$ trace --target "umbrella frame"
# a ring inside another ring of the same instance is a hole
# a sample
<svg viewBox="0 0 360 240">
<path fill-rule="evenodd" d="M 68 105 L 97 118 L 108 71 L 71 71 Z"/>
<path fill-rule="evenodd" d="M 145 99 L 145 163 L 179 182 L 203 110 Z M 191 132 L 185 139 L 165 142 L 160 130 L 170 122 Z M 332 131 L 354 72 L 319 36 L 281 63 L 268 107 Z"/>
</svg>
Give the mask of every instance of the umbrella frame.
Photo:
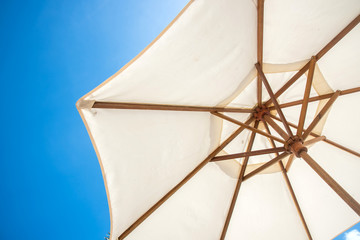
<svg viewBox="0 0 360 240">
<path fill-rule="evenodd" d="M 192 171 L 120 235 L 117 239 L 121 240 L 126 237 L 148 217 L 208 163 L 212 162 L 244 157 L 228 213 L 220 239 L 225 239 L 226 234 L 241 186 L 242 182 L 254 176 L 274 164 L 279 164 L 283 176 L 305 230 L 309 239 L 313 239 L 311 235 L 287 174 L 295 157 L 302 158 L 360 217 L 360 204 L 335 181 L 307 152 L 307 147 L 316 143 L 322 141 L 354 155 L 360 157 L 359 153 L 317 134 L 311 132 L 339 96 L 360 92 L 360 87 L 344 90 L 339 90 L 333 93 L 310 97 L 310 93 L 316 62 L 322 57 L 357 25 L 360 21 L 360 14 L 351 22 L 323 48 L 315 55 L 275 93 L 273 91 L 262 69 L 263 57 L 264 0 L 258 0 L 257 13 L 257 62 L 255 66 L 257 70 L 257 104 L 252 108 L 239 108 L 196 106 L 170 105 L 114 102 L 93 101 L 91 108 L 124 109 L 175 111 L 189 111 L 206 112 L 241 126 L 219 146 Z M 303 99 L 295 101 L 279 104 L 277 98 L 283 93 L 308 70 L 308 75 Z M 245 129 L 252 131 L 246 152 L 217 156 L 223 149 Z M 329 100 L 305 130 L 304 125 L 308 103 L 329 98 Z M 256 155 L 270 154 L 274 152 L 277 156 L 246 175 L 245 172 L 249 158 Z M 281 109 L 301 104 L 301 110 L 298 125 L 288 122 Z M 257 133 L 268 138 L 273 148 L 254 151 L 251 150 Z M 224 115 L 226 112 L 251 114 L 248 120 L 244 123 Z M 267 101 L 263 101 L 262 94 L 262 83 L 271 97 Z M 260 121 L 265 126 L 266 133 L 258 128 Z M 279 134 L 281 138 L 272 135 L 269 126 Z M 284 147 L 276 147 L 275 141 L 282 143 Z M 283 161 L 286 156 L 290 156 L 285 167 Z M 272 114 L 270 110 L 275 110 L 279 117 Z M 291 128 L 297 129 L 295 136 Z M 307 140 L 310 135 L 315 138 Z M 281 122 L 283 127 L 276 123 Z"/>
</svg>

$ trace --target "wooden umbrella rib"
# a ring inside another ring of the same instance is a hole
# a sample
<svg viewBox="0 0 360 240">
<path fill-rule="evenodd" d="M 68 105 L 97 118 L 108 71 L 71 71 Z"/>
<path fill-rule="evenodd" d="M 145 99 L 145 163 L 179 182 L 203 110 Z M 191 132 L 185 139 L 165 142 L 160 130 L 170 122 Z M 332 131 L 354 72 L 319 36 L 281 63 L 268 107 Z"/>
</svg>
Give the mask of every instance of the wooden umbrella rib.
<svg viewBox="0 0 360 240">
<path fill-rule="evenodd" d="M 324 139 L 323 141 L 342 150 L 354 155 L 358 157 L 360 157 L 360 153 L 357 152 L 341 145 L 335 142 L 328 139 Z"/>
<path fill-rule="evenodd" d="M 271 135 L 271 132 L 269 127 L 266 121 L 265 120 L 261 121 L 263 122 L 266 132 Z M 271 144 L 273 148 L 276 148 L 276 146 L 275 142 L 271 139 L 269 139 Z M 277 152 L 276 155 L 278 156 Z"/>
<path fill-rule="evenodd" d="M 301 220 L 305 231 L 309 239 L 310 240 L 312 240 L 312 236 L 311 235 L 304 217 L 299 204 L 296 197 L 295 193 L 288 177 L 286 170 L 283 165 L 282 161 L 279 161 L 279 164 L 283 175 L 287 186 L 289 191 L 291 195 L 296 208 L 299 216 Z"/>
<path fill-rule="evenodd" d="M 218 161 L 233 159 L 238 158 L 254 156 L 262 155 L 266 154 L 282 152 L 286 150 L 285 149 L 284 147 L 274 147 L 274 148 L 258 150 L 254 151 L 249 151 L 241 153 L 225 155 L 221 156 L 214 157 L 211 161 L 213 162 Z"/>
<path fill-rule="evenodd" d="M 255 65 L 262 80 L 264 84 L 277 111 L 287 132 L 290 137 L 294 136 L 293 135 L 285 117 L 282 111 L 272 90 L 269 83 L 268 82 L 265 75 L 261 69 L 258 63 Z"/>
<path fill-rule="evenodd" d="M 287 162 L 286 167 L 286 171 L 290 171 L 289 170 L 295 158 L 295 155 L 293 154 L 291 155 L 290 156 Z"/>
<path fill-rule="evenodd" d="M 357 88 L 353 88 L 345 90 L 341 90 L 341 91 L 340 95 L 344 95 L 353 93 L 360 92 L 360 87 L 355 87 Z"/>
<path fill-rule="evenodd" d="M 213 107 L 197 106 L 175 105 L 150 104 L 136 103 L 111 102 L 103 102 L 97 101 L 93 104 L 92 108 L 96 108 L 117 109 L 121 109 L 144 110 L 151 110 L 174 111 L 189 111 L 210 112 L 214 111 L 221 112 L 226 112 L 247 113 L 252 113 L 253 111 L 252 109 L 240 108 L 231 108 Z"/>
<path fill-rule="evenodd" d="M 309 102 L 319 101 L 320 100 L 327 99 L 332 97 L 333 93 L 328 93 L 330 94 L 325 94 L 309 98 Z M 284 108 L 293 106 L 302 104 L 303 100 L 296 100 L 291 102 L 285 103 L 278 105 L 282 108 Z M 346 95 L 348 94 L 360 92 L 360 87 L 356 87 L 356 88 L 349 89 L 340 91 L 340 96 Z M 276 107 L 273 106 L 269 107 L 269 110 L 274 110 L 275 108 Z"/>
<path fill-rule="evenodd" d="M 338 91 L 333 94 L 333 95 L 314 119 L 310 124 L 303 134 L 302 136 L 304 140 L 307 138 L 310 133 L 315 127 L 326 113 L 330 108 L 337 98 L 339 96 L 340 92 L 341 91 Z"/>
<path fill-rule="evenodd" d="M 316 54 L 317 59 L 319 59 L 323 56 L 334 46 L 344 37 L 360 22 L 360 15 L 359 15 L 351 22 L 337 35 L 322 49 L 321 49 L 317 55 Z"/>
<path fill-rule="evenodd" d="M 357 152 L 353 150 L 339 144 L 327 138 L 321 140 L 331 145 L 349 153 L 354 155 L 358 157 L 360 157 L 360 153 Z M 310 131 L 310 135 L 315 137 L 319 137 L 321 136 L 315 133 L 311 132 Z M 281 121 L 278 117 L 271 115 L 269 115 L 270 117 L 275 119 L 279 121 Z M 297 128 L 297 125 L 293 124 L 294 123 L 289 122 L 289 125 L 292 127 Z M 305 131 L 304 129 L 303 131 Z"/>
<path fill-rule="evenodd" d="M 120 240 L 122 240 L 127 236 L 135 229 L 167 200 L 187 182 L 207 164 L 215 156 L 226 146 L 234 139 L 245 129 L 244 127 L 240 127 L 229 137 L 219 146 L 206 158 L 193 170 L 181 181 L 166 194 L 147 211 L 139 218 L 128 228 L 117 238 Z M 246 121 L 246 124 L 251 124 L 251 122 L 255 120 L 252 118 Z"/>
<path fill-rule="evenodd" d="M 264 0 L 258 0 L 257 13 L 257 59 L 260 66 L 262 69 L 263 61 L 263 32 L 264 12 Z M 257 93 L 258 105 L 261 106 L 262 104 L 262 82 L 258 73 L 257 84 Z"/>
<path fill-rule="evenodd" d="M 296 208 L 299 216 L 301 220 L 305 231 L 309 239 L 312 240 L 312 237 L 309 230 L 304 217 L 301 210 L 300 206 L 298 202 L 294 191 L 287 174 L 287 171 L 284 166 L 282 160 L 278 161 L 278 162 L 283 176 L 289 191 L 291 195 Z M 267 133 L 271 134 L 271 132 L 267 123 L 265 122 L 267 121 L 263 121 Z M 270 142 L 273 148 L 274 147 L 276 146 L 274 141 L 271 139 L 270 138 Z M 276 153 L 277 156 L 280 156 L 278 155 L 280 154 Z"/>
<path fill-rule="evenodd" d="M 287 82 L 274 94 L 275 98 L 277 98 L 284 92 L 294 83 L 307 71 L 310 65 L 310 62 L 309 62 L 303 66 L 293 77 L 292 76 L 288 82 Z M 265 104 L 267 106 L 269 106 L 271 104 L 272 100 L 273 99 L 269 99 Z"/>
<path fill-rule="evenodd" d="M 304 144 L 302 145 L 307 146 L 311 145 L 320 141 L 323 141 L 327 138 L 324 136 L 318 136 L 320 137 L 316 137 L 312 139 L 305 142 L 304 143 Z"/>
<path fill-rule="evenodd" d="M 235 119 L 229 117 L 223 114 L 216 112 L 212 112 L 212 114 L 226 120 L 238 125 L 243 126 L 241 127 L 247 128 L 247 129 L 260 134 L 266 137 L 268 137 L 276 141 L 283 143 L 285 143 L 285 141 L 275 136 L 270 135 L 262 131 L 250 126 L 247 124 L 241 122 Z"/>
<path fill-rule="evenodd" d="M 242 181 L 248 162 L 249 156 L 245 157 L 240 171 L 237 183 L 233 196 L 229 209 L 226 220 L 224 224 L 223 230 L 220 239 L 223 240 L 224 240 L 226 235 L 227 231 L 232 215 L 234 209 L 241 185 Z M 256 132 L 252 132 L 247 149 L 247 152 L 250 152 L 253 146 L 254 141 Z M 254 127 L 257 128 L 259 123 L 259 121 L 256 121 Z"/>
<path fill-rule="evenodd" d="M 264 13 L 264 0 L 260 0 L 258 1 L 257 12 L 257 58 L 260 65 L 262 65 L 263 61 L 263 31 Z"/>
<path fill-rule="evenodd" d="M 271 125 L 271 126 L 283 139 L 287 140 L 289 137 L 285 131 L 268 116 L 270 115 L 264 115 L 264 120 Z"/>
<path fill-rule="evenodd" d="M 302 103 L 302 106 L 300 115 L 299 122 L 297 130 L 297 136 L 301 137 L 303 128 L 304 127 L 305 119 L 307 111 L 308 103 L 311 89 L 314 73 L 315 66 L 316 62 L 316 58 L 314 57 L 312 57 L 310 61 L 310 65 L 305 89 L 304 96 Z"/>
<path fill-rule="evenodd" d="M 257 174 L 261 172 L 267 168 L 271 166 L 277 162 L 290 155 L 290 153 L 286 152 L 285 152 L 281 154 L 268 162 L 267 162 L 261 166 L 257 168 L 251 172 L 244 176 L 243 181 L 247 180 Z"/>
<path fill-rule="evenodd" d="M 323 48 L 316 54 L 316 59 L 318 60 L 322 57 L 345 36 L 359 23 L 360 19 L 360 15 L 359 15 L 349 24 L 336 36 Z M 277 98 L 284 92 L 300 77 L 307 71 L 310 65 L 309 61 L 308 63 L 301 68 L 288 82 L 275 93 L 275 97 Z M 271 102 L 270 98 L 264 105 L 269 106 Z"/>
<path fill-rule="evenodd" d="M 350 207 L 360 216 L 360 204 L 347 192 L 323 169 L 318 163 L 308 155 L 306 151 L 304 151 L 299 154 L 315 172 L 333 189 L 348 205 Z"/>
</svg>

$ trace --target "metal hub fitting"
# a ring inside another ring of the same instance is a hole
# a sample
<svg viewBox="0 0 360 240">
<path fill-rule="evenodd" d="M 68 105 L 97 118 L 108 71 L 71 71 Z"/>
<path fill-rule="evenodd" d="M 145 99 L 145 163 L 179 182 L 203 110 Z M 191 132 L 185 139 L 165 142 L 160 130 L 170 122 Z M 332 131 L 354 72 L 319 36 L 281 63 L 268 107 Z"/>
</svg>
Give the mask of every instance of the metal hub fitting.
<svg viewBox="0 0 360 240">
<path fill-rule="evenodd" d="M 253 115 L 256 120 L 261 121 L 263 119 L 264 115 L 269 114 L 269 110 L 266 106 L 262 105 L 264 106 L 259 106 L 254 109 L 254 111 Z"/>
<path fill-rule="evenodd" d="M 296 136 L 289 138 L 286 142 L 284 147 L 288 152 L 292 152 L 295 156 L 299 158 L 301 157 L 300 155 L 303 151 L 307 152 L 307 148 L 303 145 L 303 139 L 297 136 Z"/>
</svg>

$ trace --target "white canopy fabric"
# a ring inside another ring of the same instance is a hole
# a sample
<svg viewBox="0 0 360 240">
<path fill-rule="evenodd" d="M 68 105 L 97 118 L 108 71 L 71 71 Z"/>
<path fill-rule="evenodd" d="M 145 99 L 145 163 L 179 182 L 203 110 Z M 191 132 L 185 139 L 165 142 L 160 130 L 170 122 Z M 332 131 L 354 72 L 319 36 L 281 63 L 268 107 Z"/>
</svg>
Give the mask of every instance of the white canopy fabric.
<svg viewBox="0 0 360 240">
<path fill-rule="evenodd" d="M 96 107 L 97 103 L 125 103 L 253 109 L 257 103 L 257 71 L 254 64 L 258 62 L 258 2 L 251 0 L 192 0 L 173 21 L 152 43 L 130 62 L 102 84 L 79 100 L 77 106 L 89 133 L 100 163 L 107 192 L 111 219 L 111 240 L 122 239 L 151 239 L 208 240 L 221 238 L 244 159 L 240 158 L 200 164 L 240 126 L 216 116 L 209 111 L 185 111 L 151 110 L 146 105 L 132 110 L 132 105 L 117 107 Z M 333 93 L 337 90 L 360 88 L 360 29 L 359 22 L 360 0 L 266 0 L 264 4 L 263 61 L 261 68 L 275 93 L 292 77 L 308 63 L 311 57 L 315 55 L 352 21 L 356 25 L 316 62 L 310 93 L 310 97 Z M 358 215 L 302 158 L 295 158 L 292 165 L 285 157 L 281 162 L 289 168 L 283 173 L 279 164 L 274 164 L 258 174 L 243 182 L 239 191 L 227 230 L 225 239 L 309 239 L 283 174 L 288 175 L 312 239 L 330 239 L 360 220 Z M 328 113 L 312 131 L 359 153 L 360 92 L 339 96 Z M 340 185 L 358 202 L 360 202 L 360 157 L 321 141 L 308 147 L 308 154 Z M 291 87 L 276 99 L 281 104 L 303 99 L 309 73 L 306 71 Z M 244 130 L 219 152 L 218 156 L 246 152 L 252 131 Z M 327 102 L 327 98 L 309 103 L 305 121 L 305 130 Z M 245 175 L 274 158 L 274 153 L 249 158 Z M 282 108 L 288 122 L 298 124 L 302 105 Z M 252 151 L 272 148 L 271 142 L 264 136 L 256 134 Z M 238 121 L 245 122 L 253 116 L 251 111 L 246 113 L 222 113 Z M 178 184 L 200 165 L 200 170 L 177 189 Z M 266 102 L 270 97 L 263 86 L 262 99 Z M 176 191 L 156 206 L 175 186 Z M 150 209 L 154 210 L 147 217 L 141 217 Z M 282 137 L 271 128 L 272 136 Z M 261 122 L 257 129 L 266 130 Z M 274 108 L 271 114 L 279 114 Z M 140 223 L 132 227 L 141 218 Z"/>
</svg>

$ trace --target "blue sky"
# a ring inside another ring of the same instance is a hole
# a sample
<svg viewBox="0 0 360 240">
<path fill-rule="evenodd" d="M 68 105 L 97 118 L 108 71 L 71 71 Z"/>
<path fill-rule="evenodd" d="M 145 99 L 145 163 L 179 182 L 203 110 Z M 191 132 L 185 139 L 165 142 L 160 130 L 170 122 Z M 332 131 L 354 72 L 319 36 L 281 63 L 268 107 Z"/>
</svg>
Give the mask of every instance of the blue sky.
<svg viewBox="0 0 360 240">
<path fill-rule="evenodd" d="M 6 1 L 1 2 L 0 25 L 1 29 L 0 46 L 0 76 L 2 87 L 0 96 L 2 104 L 1 123 L 1 156 L 2 170 L 0 182 L 1 193 L 0 204 L 0 239 L 102 239 L 110 229 L 109 215 L 105 190 L 98 161 L 85 128 L 75 107 L 75 101 L 113 74 L 136 55 L 157 36 L 188 2 L 183 0 L 121 1 L 117 0 L 35 1 Z"/>
<path fill-rule="evenodd" d="M 360 240 L 360 223 L 357 223 L 357 224 L 353 226 L 347 230 L 346 231 L 335 238 L 333 239 L 336 240 Z"/>
<path fill-rule="evenodd" d="M 87 133 L 75 106 L 77 99 L 101 83 L 134 57 L 159 34 L 186 4 L 187 0 L 120 1 L 122 0 L 30 1 L 2 1 L 0 19 L 1 34 L 0 43 L 0 77 L 3 91 L 0 95 L 2 104 L 1 125 L 2 126 L 0 155 L 2 164 L 0 210 L 1 216 L 0 239 L 102 239 L 110 229 L 109 215 L 105 190 L 99 164 Z M 337 240 L 346 238 L 339 236 Z"/>
</svg>

